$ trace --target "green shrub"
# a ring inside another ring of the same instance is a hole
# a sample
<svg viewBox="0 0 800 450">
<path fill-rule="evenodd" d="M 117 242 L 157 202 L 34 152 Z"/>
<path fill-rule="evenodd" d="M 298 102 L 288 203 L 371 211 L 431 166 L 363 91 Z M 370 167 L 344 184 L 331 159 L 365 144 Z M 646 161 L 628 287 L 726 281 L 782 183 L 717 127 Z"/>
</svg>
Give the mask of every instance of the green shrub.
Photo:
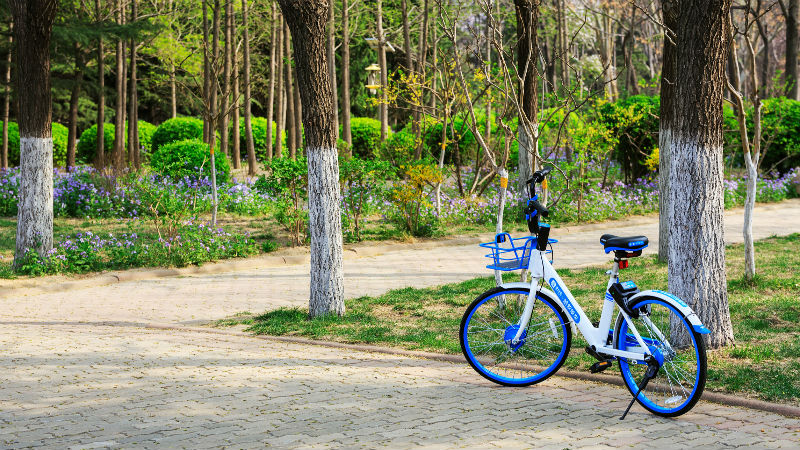
<svg viewBox="0 0 800 450">
<path fill-rule="evenodd" d="M 365 217 L 370 211 L 370 205 L 369 200 L 370 196 L 382 198 L 386 190 L 387 179 L 393 175 L 393 167 L 389 162 L 378 160 L 364 160 L 353 156 L 353 158 L 339 160 L 340 176 L 340 184 L 342 188 L 342 222 L 345 239 L 349 241 L 361 241 L 361 231 Z"/>
<path fill-rule="evenodd" d="M 55 167 L 61 166 L 65 166 L 66 160 L 68 133 L 68 129 L 63 125 L 56 123 L 52 123 L 51 131 L 53 142 L 53 162 Z M 18 124 L 14 122 L 9 122 L 8 132 L 9 138 L 8 148 L 9 166 L 18 166 L 20 162 L 20 140 Z"/>
<path fill-rule="evenodd" d="M 94 163 L 96 155 L 97 129 L 97 124 L 95 124 L 83 131 L 78 142 L 76 159 L 78 163 L 89 164 Z M 104 151 L 106 155 L 110 155 L 113 150 L 114 132 L 114 125 L 109 123 L 104 123 L 103 131 L 104 137 Z"/>
<path fill-rule="evenodd" d="M 141 147 L 142 156 L 144 161 L 147 161 L 152 151 L 152 137 L 158 127 L 144 120 L 138 120 L 138 127 L 139 143 Z"/>
<path fill-rule="evenodd" d="M 304 208 L 308 198 L 308 169 L 306 159 L 301 157 L 294 159 L 285 157 L 281 158 L 274 158 L 270 161 L 265 162 L 264 166 L 269 171 L 269 175 L 259 177 L 254 186 L 259 192 L 272 196 L 276 199 L 275 210 L 275 219 L 290 233 L 293 244 L 300 245 L 305 241 L 308 234 L 308 212 Z"/>
<path fill-rule="evenodd" d="M 381 125 L 380 121 L 370 118 L 352 118 L 351 123 L 352 147 L 352 155 L 360 158 L 369 159 L 374 159 L 378 154 L 380 149 Z"/>
<path fill-rule="evenodd" d="M 83 131 L 78 142 L 76 160 L 80 164 L 94 164 L 96 155 L 97 125 L 95 124 Z M 151 153 L 151 139 L 157 127 L 141 119 L 138 123 L 139 139 L 142 153 L 143 161 L 148 161 Z M 113 150 L 115 128 L 114 124 L 109 123 L 105 123 L 103 128 L 104 134 L 104 150 L 106 155 L 110 155 Z M 127 145 L 127 121 L 124 138 L 125 145 Z"/>
<path fill-rule="evenodd" d="M 210 158 L 210 151 L 209 146 L 198 139 L 186 139 L 181 141 L 164 144 L 152 154 L 150 161 L 151 166 L 160 174 L 174 178 L 182 178 L 186 176 L 194 178 L 200 176 L 211 177 Z M 224 183 L 228 181 L 230 176 L 230 167 L 227 157 L 221 152 L 215 152 L 216 177 L 218 183 Z"/>
<path fill-rule="evenodd" d="M 53 163 L 55 167 L 63 167 L 66 165 L 68 134 L 68 128 L 60 124 L 54 122 L 51 129 L 53 142 Z"/>
<path fill-rule="evenodd" d="M 646 163 L 648 157 L 654 148 L 658 146 L 660 97 L 656 96 L 635 95 L 618 101 L 614 103 L 606 103 L 599 106 L 600 121 L 612 130 L 612 134 L 618 137 L 618 142 L 615 149 L 615 158 L 621 165 L 622 170 L 628 183 L 645 176 L 649 173 Z"/>
<path fill-rule="evenodd" d="M 262 117 L 252 117 L 251 122 L 255 152 L 257 160 L 263 162 L 267 161 L 267 141 L 266 137 L 267 129 L 267 119 Z M 240 136 L 240 150 L 242 157 L 246 157 L 247 147 L 244 118 L 240 118 L 239 122 Z M 277 148 L 275 144 L 277 132 L 275 121 L 272 126 L 273 155 L 277 155 Z M 282 154 L 286 155 L 288 150 L 286 142 L 287 136 L 285 129 L 282 138 Z M 233 130 L 231 127 L 230 136 L 231 142 L 233 138 Z"/>
<path fill-rule="evenodd" d="M 763 129 L 763 136 L 766 142 L 772 142 L 767 149 L 762 166 L 766 170 L 777 170 L 781 172 L 785 172 L 800 165 L 800 102 L 783 98 L 773 98 L 764 101 L 762 125 Z M 752 131 L 752 123 L 748 128 Z"/>
<path fill-rule="evenodd" d="M 189 117 L 177 117 L 164 122 L 156 129 L 151 138 L 151 151 L 154 155 L 158 151 L 160 147 L 168 143 L 181 141 L 189 139 L 195 139 L 202 140 L 203 136 L 203 122 L 201 119 Z"/>
<path fill-rule="evenodd" d="M 8 122 L 8 156 L 9 166 L 18 166 L 20 157 L 20 140 L 18 124 L 15 122 Z"/>
<path fill-rule="evenodd" d="M 416 149 L 416 139 L 410 128 L 406 128 L 399 132 L 392 134 L 381 146 L 381 150 L 380 155 L 381 159 L 387 160 L 398 166 L 409 163 L 414 160 Z"/>
</svg>

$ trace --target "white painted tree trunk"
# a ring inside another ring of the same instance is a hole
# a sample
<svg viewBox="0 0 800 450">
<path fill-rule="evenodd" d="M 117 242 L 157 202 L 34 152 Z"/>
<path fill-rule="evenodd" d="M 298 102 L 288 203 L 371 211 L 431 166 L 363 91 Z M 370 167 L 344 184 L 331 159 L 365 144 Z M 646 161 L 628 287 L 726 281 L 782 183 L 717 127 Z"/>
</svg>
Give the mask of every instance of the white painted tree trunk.
<svg viewBox="0 0 800 450">
<path fill-rule="evenodd" d="M 722 151 L 721 145 L 701 144 L 695 136 L 679 136 L 673 131 L 671 151 L 672 161 L 669 173 L 670 195 L 668 216 L 675 218 L 669 222 L 668 290 L 689 304 L 711 331 L 707 341 L 713 349 L 733 343 L 733 331 L 730 317 L 726 287 L 724 230 L 723 226 L 724 198 Z"/>
<path fill-rule="evenodd" d="M 309 228 L 311 236 L 310 262 L 311 268 L 309 315 L 315 317 L 330 314 L 343 315 L 345 311 L 343 277 L 343 251 L 340 208 L 340 195 L 338 157 L 337 148 L 307 148 L 309 193 Z"/>
<path fill-rule="evenodd" d="M 743 231 L 744 245 L 745 267 L 745 278 L 752 279 L 755 275 L 754 244 L 752 230 L 752 222 L 754 207 L 756 199 L 756 194 L 758 174 L 756 164 L 753 160 L 750 153 L 743 154 L 746 165 L 747 173 L 746 195 L 744 207 L 744 216 Z"/>
<path fill-rule="evenodd" d="M 16 238 L 16 246 L 15 261 L 22 257 L 28 249 L 35 249 L 42 257 L 53 247 L 53 138 L 29 137 L 20 137 L 20 177 L 18 219 Z"/>
</svg>

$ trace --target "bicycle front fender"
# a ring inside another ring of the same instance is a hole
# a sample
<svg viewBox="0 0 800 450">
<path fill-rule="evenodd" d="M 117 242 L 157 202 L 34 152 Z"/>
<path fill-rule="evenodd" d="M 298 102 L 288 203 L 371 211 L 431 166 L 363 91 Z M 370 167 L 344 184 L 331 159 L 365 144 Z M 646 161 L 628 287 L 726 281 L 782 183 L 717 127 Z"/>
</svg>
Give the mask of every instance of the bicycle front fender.
<svg viewBox="0 0 800 450">
<path fill-rule="evenodd" d="M 638 300 L 647 297 L 654 297 L 669 304 L 679 311 L 683 313 L 692 326 L 695 332 L 702 334 L 710 334 L 710 330 L 704 326 L 702 322 L 692 309 L 682 300 L 673 294 L 659 290 L 646 290 L 635 295 L 628 300 L 629 304 L 633 305 Z"/>
</svg>

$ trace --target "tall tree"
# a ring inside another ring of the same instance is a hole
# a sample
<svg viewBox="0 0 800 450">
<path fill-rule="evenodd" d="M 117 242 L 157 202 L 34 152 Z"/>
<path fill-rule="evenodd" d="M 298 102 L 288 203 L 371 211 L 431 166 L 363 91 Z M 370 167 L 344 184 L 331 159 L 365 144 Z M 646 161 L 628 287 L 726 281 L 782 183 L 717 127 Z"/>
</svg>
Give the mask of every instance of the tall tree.
<svg viewBox="0 0 800 450">
<path fill-rule="evenodd" d="M 225 10 L 225 22 L 224 31 L 225 35 L 224 50 L 223 84 L 222 103 L 222 114 L 220 130 L 221 138 L 221 147 L 224 154 L 229 155 L 230 102 L 231 90 L 231 75 L 233 44 L 233 4 L 232 0 L 226 0 L 224 8 Z"/>
<path fill-rule="evenodd" d="M 10 113 L 11 91 L 11 71 L 12 61 L 13 39 L 13 31 L 14 25 L 12 20 L 9 24 L 9 50 L 7 55 L 6 64 L 4 95 L 2 142 L 2 153 L 0 156 L 0 168 L 5 169 L 9 168 L 8 153 L 8 125 Z"/>
<path fill-rule="evenodd" d="M 68 127 L 67 153 L 66 164 L 67 169 L 72 169 L 76 163 L 77 128 L 78 114 L 78 106 L 83 79 L 84 64 L 83 57 L 83 51 L 77 42 L 74 44 L 75 58 L 75 69 L 73 75 L 73 84 L 70 97 Z"/>
<path fill-rule="evenodd" d="M 232 59 L 233 97 L 232 120 L 234 125 L 232 128 L 232 139 L 233 143 L 232 156 L 233 169 L 239 169 L 241 165 L 240 122 L 240 110 L 241 106 L 240 93 L 240 73 L 238 61 L 238 45 L 234 42 L 232 46 Z M 234 30 L 233 35 L 235 40 L 236 34 Z M 236 19 L 232 19 L 234 24 Z"/>
<path fill-rule="evenodd" d="M 20 166 L 18 216 L 16 235 L 15 264 L 20 262 L 28 250 L 32 249 L 44 256 L 53 246 L 53 146 L 51 124 L 52 112 L 50 70 L 50 43 L 53 23 L 58 5 L 58 0 L 8 0 L 15 26 L 14 33 L 16 44 L 15 53 L 17 64 L 15 75 L 17 97 L 19 101 L 18 121 L 20 138 Z"/>
<path fill-rule="evenodd" d="M 785 60 L 784 81 L 787 85 L 787 97 L 794 100 L 800 100 L 800 89 L 798 85 L 798 52 L 800 45 L 800 0 L 782 0 L 778 0 L 786 25 L 786 39 Z"/>
<path fill-rule="evenodd" d="M 98 90 L 96 127 L 97 132 L 95 165 L 98 170 L 104 170 L 106 162 L 105 159 L 105 137 L 104 133 L 105 113 L 105 72 L 104 59 L 105 55 L 102 35 L 98 37 L 97 55 L 98 69 Z M 95 0 L 95 20 L 98 24 L 102 21 L 101 10 L 101 0 Z"/>
<path fill-rule="evenodd" d="M 120 171 L 124 168 L 125 138 L 125 113 L 126 109 L 125 60 L 125 45 L 123 37 L 118 37 L 116 47 L 116 90 L 117 96 L 115 114 L 114 146 L 113 153 L 113 164 L 116 171 Z M 117 10 L 117 25 L 124 25 L 124 13 L 125 9 L 123 0 L 117 0 L 116 4 Z"/>
<path fill-rule="evenodd" d="M 138 122 L 138 97 L 137 74 L 137 43 L 132 36 L 129 43 L 130 49 L 130 76 L 129 80 L 128 111 L 128 151 L 132 165 L 137 170 L 141 168 L 140 161 L 140 153 Z M 138 4 L 137 0 L 131 0 L 131 23 L 135 23 L 138 19 Z"/>
<path fill-rule="evenodd" d="M 278 55 L 275 64 L 275 68 L 277 79 L 276 85 L 277 99 L 277 114 L 275 119 L 276 127 L 275 151 L 274 156 L 279 158 L 282 157 L 283 143 L 285 126 L 284 125 L 284 120 L 286 104 L 285 99 L 283 74 L 284 52 L 283 38 L 284 34 L 284 19 L 281 17 L 276 26 L 277 30 L 277 37 L 274 45 L 277 46 Z"/>
<path fill-rule="evenodd" d="M 342 0 L 342 82 L 342 139 L 348 144 L 348 148 L 352 148 L 351 118 L 350 79 L 350 27 L 349 20 L 350 16 L 349 5 L 349 0 Z"/>
<path fill-rule="evenodd" d="M 336 132 L 337 140 L 339 135 L 339 129 L 338 112 L 339 108 L 338 103 L 338 88 L 336 72 L 335 49 L 335 16 L 334 1 L 331 0 L 329 7 L 329 18 L 327 30 L 328 31 L 327 52 L 331 87 L 333 98 L 332 97 L 334 111 L 336 111 L 334 127 Z"/>
<path fill-rule="evenodd" d="M 285 110 L 286 118 L 287 145 L 290 158 L 295 158 L 297 146 L 297 140 L 295 118 L 296 118 L 295 109 L 294 94 L 293 89 L 294 85 L 292 77 L 292 72 L 290 60 L 292 59 L 287 57 L 284 66 L 285 78 L 284 82 L 286 99 L 286 106 Z M 287 22 L 284 28 L 284 49 L 285 55 L 289 55 L 291 51 L 290 42 L 290 32 Z"/>
<path fill-rule="evenodd" d="M 727 297 L 723 227 L 723 164 L 722 102 L 725 85 L 724 68 L 728 49 L 726 35 L 727 17 L 730 10 L 730 0 L 680 0 L 677 27 L 676 77 L 673 106 L 672 139 L 670 150 L 669 185 L 669 207 L 671 220 L 669 228 L 668 281 L 670 291 L 688 303 L 711 331 L 707 342 L 712 348 L 732 344 L 734 340 Z"/>
<path fill-rule="evenodd" d="M 306 151 L 308 160 L 309 210 L 309 228 L 311 236 L 311 267 L 309 313 L 312 318 L 331 314 L 344 315 L 343 277 L 339 174 L 334 124 L 330 78 L 328 71 L 325 28 L 329 11 L 329 0 L 279 0 L 284 15 L 294 37 L 298 82 L 303 104 L 303 120 L 306 136 Z"/>
<path fill-rule="evenodd" d="M 519 146 L 519 171 L 518 188 L 521 196 L 526 197 L 526 183 L 533 173 L 538 153 L 538 132 L 537 115 L 538 111 L 537 96 L 537 88 L 538 72 L 536 59 L 538 44 L 537 38 L 540 0 L 515 0 L 517 23 L 517 68 L 520 79 L 520 90 Z M 519 198 L 524 202 L 528 198 Z"/>
<path fill-rule="evenodd" d="M 252 101 L 250 72 L 251 70 L 248 16 L 248 0 L 242 0 L 242 20 L 243 34 L 244 56 L 244 81 L 245 111 L 244 115 L 245 129 L 245 134 L 247 146 L 248 168 L 248 174 L 253 177 L 256 173 L 256 161 L 254 144 L 252 126 L 252 112 L 251 105 Z"/>
<path fill-rule="evenodd" d="M 273 158 L 273 139 L 272 141 L 274 118 L 275 87 L 276 81 L 276 67 L 278 67 L 276 59 L 277 53 L 278 23 L 276 3 L 271 2 L 271 26 L 270 59 L 269 65 L 270 67 L 269 95 L 267 107 L 267 129 L 266 133 L 267 139 L 267 159 L 270 160 Z"/>
<path fill-rule="evenodd" d="M 674 87 L 677 73 L 676 63 L 677 49 L 675 44 L 679 7 L 678 0 L 662 0 L 662 10 L 663 22 L 666 28 L 663 46 L 663 55 L 660 94 L 659 143 L 659 225 L 659 241 L 658 258 L 663 262 L 668 259 L 669 227 L 670 220 L 669 211 L 669 188 L 670 156 L 674 115 L 673 103 L 674 99 Z"/>
<path fill-rule="evenodd" d="M 380 79 L 381 89 L 380 96 L 379 113 L 381 125 L 381 130 L 380 139 L 382 143 L 388 138 L 388 68 L 386 56 L 386 39 L 383 27 L 383 17 L 382 0 L 377 0 L 377 16 L 376 20 L 377 24 L 378 55 L 380 70 Z"/>
</svg>

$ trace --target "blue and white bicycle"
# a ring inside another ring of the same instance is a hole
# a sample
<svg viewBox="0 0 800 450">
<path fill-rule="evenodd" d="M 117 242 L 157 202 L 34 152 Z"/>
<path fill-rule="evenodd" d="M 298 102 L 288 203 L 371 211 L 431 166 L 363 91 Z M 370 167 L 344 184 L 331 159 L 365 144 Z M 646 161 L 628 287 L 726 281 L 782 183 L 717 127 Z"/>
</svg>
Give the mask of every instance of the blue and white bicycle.
<svg viewBox="0 0 800 450">
<path fill-rule="evenodd" d="M 634 398 L 623 415 L 623 420 L 635 400 L 654 415 L 677 416 L 686 413 L 697 403 L 704 389 L 707 368 L 706 351 L 702 335 L 709 332 L 689 306 L 674 295 L 658 290 L 640 291 L 633 281 L 619 282 L 619 270 L 628 267 L 628 259 L 640 256 L 649 241 L 645 236 L 620 237 L 605 233 L 600 239 L 606 253 L 614 252 L 614 266 L 607 272 L 609 278 L 600 320 L 593 324 L 552 266 L 547 246 L 558 242 L 549 238 L 550 226 L 538 220 L 549 215 L 549 210 L 537 201 L 536 184 L 543 182 L 551 169 L 547 168 L 535 173 L 528 183 L 530 196 L 526 213 L 531 236 L 513 239 L 506 233 L 497 234 L 494 242 L 480 245 L 491 250 L 488 268 L 505 271 L 528 269 L 531 281 L 505 283 L 482 294 L 468 307 L 461 322 L 460 341 L 463 353 L 469 363 L 479 374 L 496 383 L 508 386 L 526 386 L 541 382 L 556 372 L 565 361 L 571 346 L 573 328 L 580 332 L 588 344 L 585 350 L 599 361 L 591 367 L 591 372 L 600 372 L 618 362 L 624 381 Z M 618 312 L 612 328 L 612 320 L 616 308 Z"/>
</svg>

